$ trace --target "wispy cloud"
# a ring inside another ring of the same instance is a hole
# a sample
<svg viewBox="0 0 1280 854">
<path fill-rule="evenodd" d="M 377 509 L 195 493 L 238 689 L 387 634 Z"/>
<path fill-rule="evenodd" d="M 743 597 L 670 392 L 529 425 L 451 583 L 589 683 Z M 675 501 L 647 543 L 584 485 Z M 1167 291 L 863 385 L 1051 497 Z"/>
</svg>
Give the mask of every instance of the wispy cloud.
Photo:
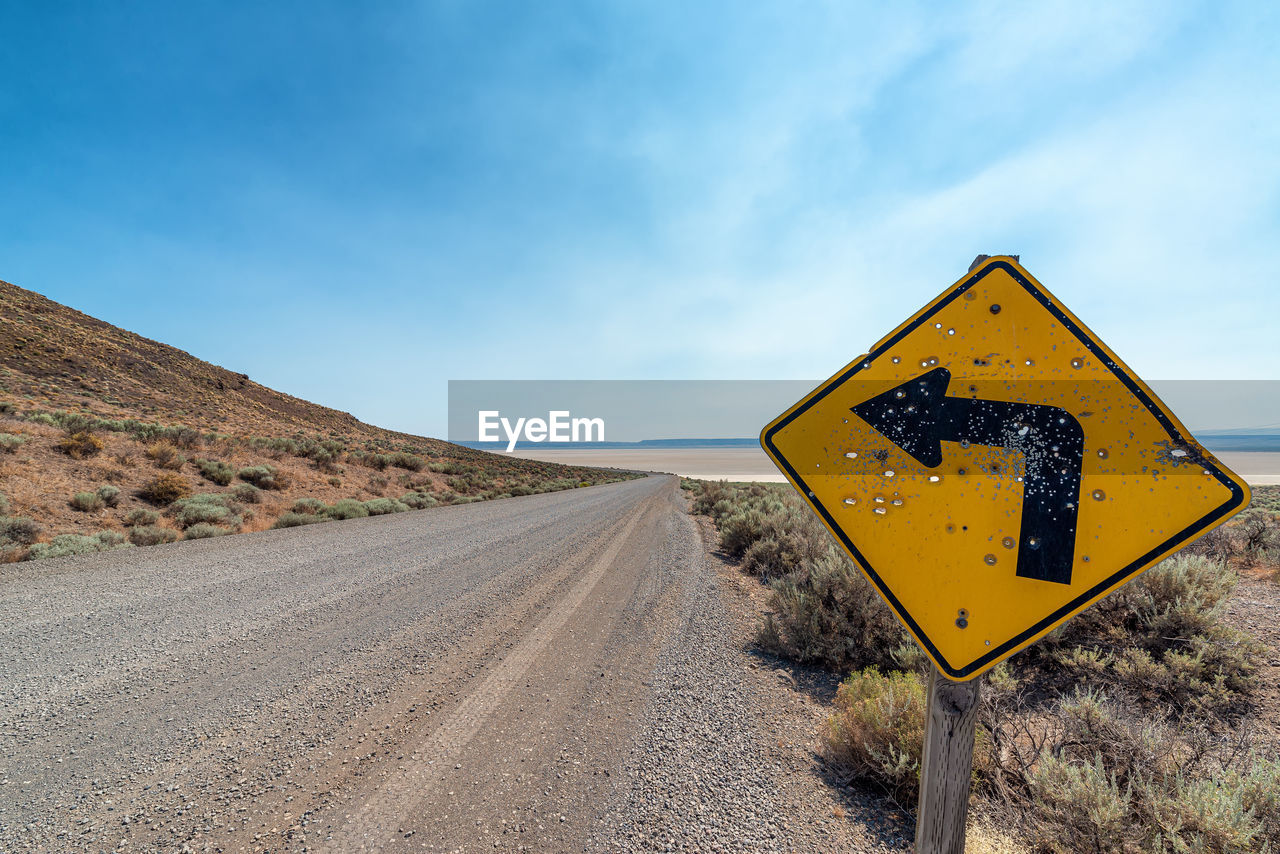
<svg viewBox="0 0 1280 854">
<path fill-rule="evenodd" d="M 933 108 L 951 117 L 964 134 L 983 134 L 992 123 L 1000 131 L 948 177 L 907 191 L 877 184 L 875 174 L 885 160 L 809 160 L 802 131 L 817 110 L 793 101 L 791 116 L 773 115 L 771 136 L 795 141 L 773 149 L 759 172 L 789 176 L 780 185 L 787 217 L 771 217 L 751 191 L 763 183 L 732 165 L 714 174 L 730 189 L 698 211 L 710 224 L 690 229 L 687 243 L 703 237 L 732 259 L 759 259 L 759 264 L 736 266 L 733 276 L 674 276 L 659 285 L 663 298 L 654 301 L 652 287 L 620 298 L 619 316 L 678 330 L 680 364 L 697 365 L 710 374 L 750 370 L 761 376 L 817 376 L 851 358 L 952 280 L 977 251 L 1017 253 L 1143 372 L 1160 376 L 1273 376 L 1280 363 L 1274 339 L 1267 333 L 1277 303 L 1267 278 L 1280 268 L 1280 253 L 1273 240 L 1278 181 L 1277 88 L 1259 89 L 1259 81 L 1278 79 L 1274 59 L 1248 36 L 1184 47 L 1189 16 L 1161 17 L 1152 9 L 1101 22 L 1073 7 L 1038 12 L 1035 18 L 989 14 L 967 18 L 962 36 L 922 38 L 901 64 L 884 74 L 884 92 L 865 94 L 845 119 L 856 134 L 872 135 L 884 100 L 920 62 L 932 63 L 926 76 L 946 83 L 894 108 L 925 117 Z M 1003 82 L 1011 108 L 1035 96 L 1037 87 L 1093 90 L 1092 99 L 1075 92 L 1070 123 L 1020 127 L 1009 117 L 989 123 Z M 785 197 L 785 191 L 825 168 L 851 189 L 859 182 L 844 176 L 851 167 L 876 188 L 871 197 Z M 951 140 L 906 138 L 901 146 L 935 153 Z M 1186 47 L 1184 56 L 1150 73 L 1151 55 Z M 959 90 L 968 91 L 976 122 L 954 103 Z M 714 202 L 735 196 L 749 199 L 725 207 Z M 629 354 L 642 361 L 648 352 L 642 345 Z"/>
<path fill-rule="evenodd" d="M 1280 63 L 1273 50 L 1280 24 L 1265 4 L 979 2 L 964 4 L 539 5 L 391 5 L 361 16 L 318 3 L 301 28 L 288 16 L 226 14 L 215 19 L 160 6 L 124 21 L 103 10 L 78 21 L 4 13 L 18 49 L 7 57 L 0 109 L 15 132 L 0 168 L 0 276 L 367 419 L 408 430 L 442 432 L 447 378 L 821 377 L 852 358 L 961 274 L 976 252 L 1021 252 L 1028 266 L 1144 375 L 1276 377 L 1280 206 Z"/>
</svg>

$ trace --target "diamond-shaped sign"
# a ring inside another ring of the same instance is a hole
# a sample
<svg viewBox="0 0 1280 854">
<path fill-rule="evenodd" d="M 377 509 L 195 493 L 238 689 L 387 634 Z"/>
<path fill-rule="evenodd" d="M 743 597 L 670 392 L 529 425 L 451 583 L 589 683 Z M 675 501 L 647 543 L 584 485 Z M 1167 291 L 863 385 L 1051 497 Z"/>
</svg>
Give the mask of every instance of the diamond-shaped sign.
<svg viewBox="0 0 1280 854">
<path fill-rule="evenodd" d="M 1201 446 L 1144 383 L 1012 258 L 996 257 L 984 262 L 862 356 L 769 424 L 762 433 L 762 446 L 857 563 L 943 674 L 956 680 L 973 678 L 1067 620 L 1249 504 L 1249 488 Z"/>
</svg>

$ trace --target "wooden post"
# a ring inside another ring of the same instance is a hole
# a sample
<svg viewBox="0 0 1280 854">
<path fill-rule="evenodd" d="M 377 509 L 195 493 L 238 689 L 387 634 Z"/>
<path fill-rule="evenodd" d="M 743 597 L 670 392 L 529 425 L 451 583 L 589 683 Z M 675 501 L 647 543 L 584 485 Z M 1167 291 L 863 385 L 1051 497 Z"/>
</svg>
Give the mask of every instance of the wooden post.
<svg viewBox="0 0 1280 854">
<path fill-rule="evenodd" d="M 916 854 L 963 854 L 976 722 L 980 696 L 980 677 L 962 682 L 952 682 L 941 675 L 936 666 L 932 664 L 928 689 L 928 705 L 921 765 L 921 782 L 918 806 L 915 848 Z M 979 254 L 969 267 L 970 271 L 992 256 Z"/>
<path fill-rule="evenodd" d="M 928 716 L 926 722 L 921 769 L 921 781 L 915 846 L 916 854 L 963 854 L 976 721 L 979 707 L 980 677 L 964 682 L 952 682 L 941 675 L 936 666 L 932 666 L 928 689 Z"/>
</svg>

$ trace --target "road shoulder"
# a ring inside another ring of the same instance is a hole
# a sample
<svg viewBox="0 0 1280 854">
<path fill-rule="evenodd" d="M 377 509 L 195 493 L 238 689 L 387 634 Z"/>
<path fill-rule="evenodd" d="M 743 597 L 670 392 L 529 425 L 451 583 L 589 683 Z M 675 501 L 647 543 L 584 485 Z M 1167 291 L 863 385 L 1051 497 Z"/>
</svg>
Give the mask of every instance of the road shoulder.
<svg viewBox="0 0 1280 854">
<path fill-rule="evenodd" d="M 698 525 L 708 566 L 714 571 L 725 606 L 732 618 L 734 631 L 732 641 L 746 661 L 746 678 L 757 694 L 765 730 L 777 736 L 771 746 L 779 766 L 787 772 L 779 779 L 781 798 L 801 815 L 808 813 L 816 850 L 873 852 L 911 850 L 910 816 L 892 800 L 843 784 L 839 770 L 828 765 L 820 750 L 820 729 L 831 713 L 831 705 L 840 680 L 839 675 L 817 668 L 801 666 L 759 649 L 755 639 L 765 615 L 769 613 L 769 587 L 743 572 L 719 548 L 716 527 L 708 517 L 693 517 Z"/>
<path fill-rule="evenodd" d="M 683 520 L 686 560 L 696 564 L 687 568 L 681 607 L 671 614 L 670 635 L 650 679 L 651 693 L 643 718 L 644 726 L 630 752 L 618 798 L 603 817 L 597 850 L 891 852 L 910 847 L 901 830 L 907 823 L 881 800 L 837 784 L 817 753 L 816 733 L 825 714 L 822 698 L 834 692 L 835 677 L 794 667 L 756 651 L 753 639 L 767 589 L 741 574 L 716 551 L 716 536 L 701 518 L 689 516 L 685 505 Z"/>
</svg>

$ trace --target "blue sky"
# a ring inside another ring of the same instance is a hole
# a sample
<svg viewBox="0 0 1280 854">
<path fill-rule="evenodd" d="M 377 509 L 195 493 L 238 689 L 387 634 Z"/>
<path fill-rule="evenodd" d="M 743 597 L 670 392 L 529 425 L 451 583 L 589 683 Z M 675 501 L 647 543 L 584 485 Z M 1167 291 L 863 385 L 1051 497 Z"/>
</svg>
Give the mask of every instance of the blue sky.
<svg viewBox="0 0 1280 854">
<path fill-rule="evenodd" d="M 288 392 L 399 430 L 444 434 L 447 379 L 824 379 L 960 276 L 976 253 L 1012 252 L 1141 374 L 1147 377 L 1280 379 L 1280 8 L 1275 3 L 393 3 L 5 3 L 0 20 L 0 277 Z"/>
</svg>

